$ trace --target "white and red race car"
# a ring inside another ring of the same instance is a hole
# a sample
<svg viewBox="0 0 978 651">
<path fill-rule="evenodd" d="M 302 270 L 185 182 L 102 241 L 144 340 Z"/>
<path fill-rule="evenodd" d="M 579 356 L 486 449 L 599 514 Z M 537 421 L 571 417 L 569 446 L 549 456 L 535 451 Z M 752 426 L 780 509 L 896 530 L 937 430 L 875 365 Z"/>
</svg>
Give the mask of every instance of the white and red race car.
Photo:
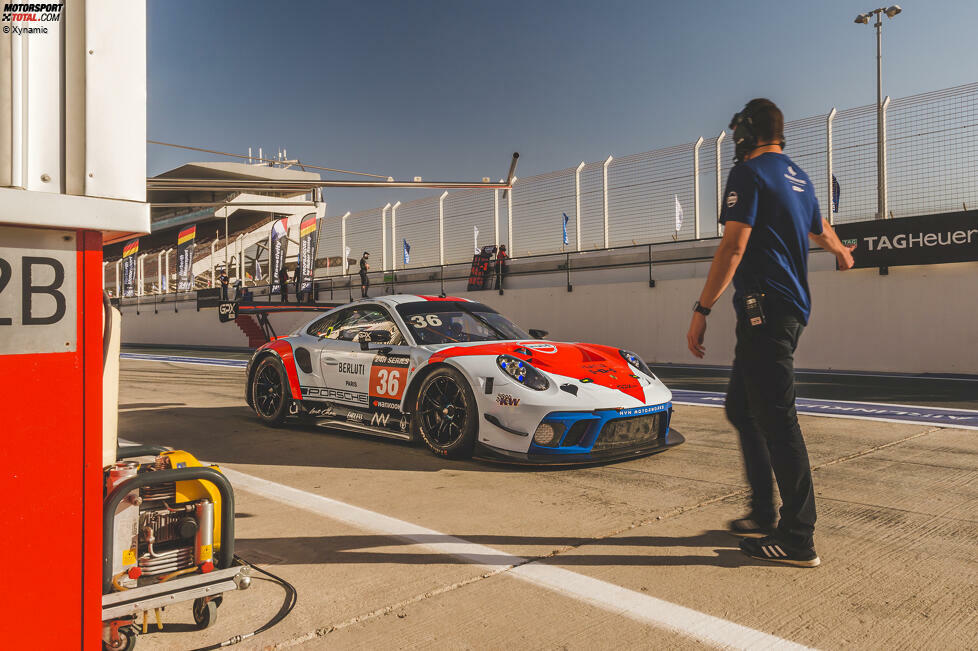
<svg viewBox="0 0 978 651">
<path fill-rule="evenodd" d="M 455 458 L 475 456 L 520 463 L 559 464 L 604 461 L 652 454 L 684 442 L 682 435 L 670 428 L 672 394 L 637 355 L 626 350 L 595 344 L 549 342 L 541 330 L 527 333 L 488 306 L 464 298 L 405 295 L 392 295 L 353 302 L 327 311 L 289 335 L 276 338 L 255 351 L 247 367 L 247 402 L 264 422 L 278 426 L 289 418 L 314 419 L 316 423 L 403 439 L 421 439 L 435 454 Z M 248 306 L 222 306 L 222 310 L 248 312 Z"/>
</svg>

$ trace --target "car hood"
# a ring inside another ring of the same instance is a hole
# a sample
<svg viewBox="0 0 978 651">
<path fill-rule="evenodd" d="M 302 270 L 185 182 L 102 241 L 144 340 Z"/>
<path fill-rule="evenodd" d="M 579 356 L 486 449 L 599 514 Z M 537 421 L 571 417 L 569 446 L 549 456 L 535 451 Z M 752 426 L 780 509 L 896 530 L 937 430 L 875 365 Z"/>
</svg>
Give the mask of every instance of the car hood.
<svg viewBox="0 0 978 651">
<path fill-rule="evenodd" d="M 442 346 L 437 346 L 428 363 L 439 362 L 451 358 L 479 355 L 496 355 L 506 354 L 530 362 L 535 368 L 551 374 L 573 378 L 579 381 L 619 390 L 644 402 L 644 390 L 639 380 L 638 371 L 628 364 L 616 348 L 595 344 L 554 342 L 539 340 L 516 340 L 482 343 L 470 343 Z"/>
</svg>

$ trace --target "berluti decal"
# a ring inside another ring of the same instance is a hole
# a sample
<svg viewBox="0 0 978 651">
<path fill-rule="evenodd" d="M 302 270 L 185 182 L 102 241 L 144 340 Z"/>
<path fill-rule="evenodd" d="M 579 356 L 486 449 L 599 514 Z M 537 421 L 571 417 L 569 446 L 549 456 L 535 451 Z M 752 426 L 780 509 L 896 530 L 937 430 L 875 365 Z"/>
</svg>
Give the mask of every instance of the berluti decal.
<svg viewBox="0 0 978 651">
<path fill-rule="evenodd" d="M 843 224 L 836 226 L 837 235 L 847 245 L 856 245 L 853 255 L 856 268 L 935 264 L 978 261 L 978 210 Z"/>
</svg>

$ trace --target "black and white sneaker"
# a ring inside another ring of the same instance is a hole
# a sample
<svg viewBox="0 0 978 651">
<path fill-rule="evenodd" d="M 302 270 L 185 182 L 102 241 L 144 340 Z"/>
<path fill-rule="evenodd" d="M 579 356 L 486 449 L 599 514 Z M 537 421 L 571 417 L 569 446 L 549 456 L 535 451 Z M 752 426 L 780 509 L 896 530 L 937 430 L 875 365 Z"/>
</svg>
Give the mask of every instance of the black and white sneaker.
<svg viewBox="0 0 978 651">
<path fill-rule="evenodd" d="M 773 526 L 763 526 L 756 521 L 750 518 L 742 518 L 731 521 L 728 526 L 728 531 L 733 535 L 745 538 L 761 538 L 769 536 L 773 533 Z"/>
<path fill-rule="evenodd" d="M 805 549 L 798 549 L 787 546 L 777 536 L 769 536 L 759 539 L 745 539 L 740 544 L 741 550 L 750 557 L 771 562 L 775 562 L 800 567 L 812 568 L 820 565 L 820 560 L 813 547 Z"/>
</svg>

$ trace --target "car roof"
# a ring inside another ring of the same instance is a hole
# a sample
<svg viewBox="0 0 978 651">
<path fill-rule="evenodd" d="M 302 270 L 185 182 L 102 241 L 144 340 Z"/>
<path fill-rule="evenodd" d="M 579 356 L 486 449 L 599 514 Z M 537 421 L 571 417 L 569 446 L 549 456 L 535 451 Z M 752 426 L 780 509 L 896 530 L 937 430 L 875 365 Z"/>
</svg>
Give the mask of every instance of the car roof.
<svg viewBox="0 0 978 651">
<path fill-rule="evenodd" d="M 449 296 L 442 297 L 427 295 L 401 294 L 394 294 L 367 298 L 355 302 L 374 302 L 383 304 L 392 307 L 400 304 L 424 302 L 428 301 L 441 302 L 447 301 L 458 302 L 467 302 L 474 303 L 471 299 Z"/>
</svg>

